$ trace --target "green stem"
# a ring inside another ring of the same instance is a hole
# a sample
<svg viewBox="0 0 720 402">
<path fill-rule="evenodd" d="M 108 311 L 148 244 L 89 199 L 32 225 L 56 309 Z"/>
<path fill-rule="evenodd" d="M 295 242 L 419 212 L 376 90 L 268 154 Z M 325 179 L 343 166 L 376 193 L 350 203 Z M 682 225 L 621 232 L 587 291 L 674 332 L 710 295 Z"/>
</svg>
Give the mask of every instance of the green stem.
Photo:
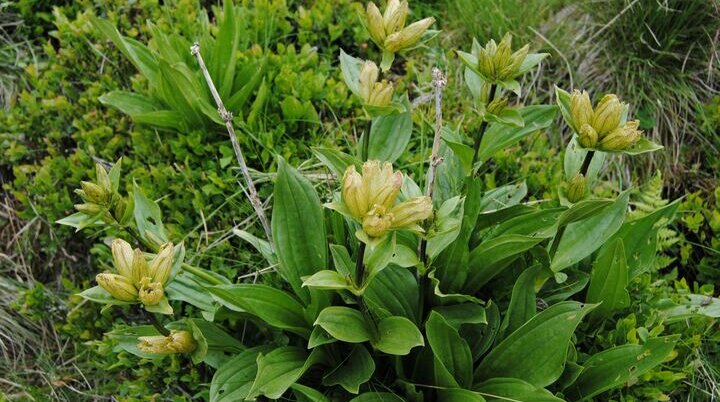
<svg viewBox="0 0 720 402">
<path fill-rule="evenodd" d="M 565 233 L 566 226 L 561 226 L 558 230 L 554 238 L 549 251 L 549 255 L 551 259 L 554 258 L 555 255 L 559 246 L 560 241 Z M 591 163 L 595 153 L 596 152 L 591 150 L 587 152 L 587 153 L 583 161 L 583 163 L 580 169 L 580 174 L 587 178 L 587 173 L 589 169 L 590 163 Z"/>
<path fill-rule="evenodd" d="M 204 271 L 190 265 L 186 263 L 182 263 L 180 268 L 195 275 L 214 285 L 221 285 L 225 283 Z"/>
<path fill-rule="evenodd" d="M 164 336 L 168 336 L 170 335 L 170 331 L 168 329 L 161 325 L 154 313 L 147 312 L 146 310 L 142 310 L 145 311 L 145 312 L 152 324 L 158 332 Z"/>
<path fill-rule="evenodd" d="M 487 121 L 483 119 L 480 127 L 479 132 L 475 139 L 474 147 L 473 160 L 472 158 L 471 168 L 473 168 L 477 160 L 479 153 L 479 148 L 482 140 L 487 129 L 488 125 Z M 496 92 L 497 88 L 497 84 L 491 84 L 490 91 L 487 104 L 489 105 L 494 99 Z"/>
<path fill-rule="evenodd" d="M 360 242 L 358 249 L 358 254 L 356 259 L 355 278 L 356 286 L 360 289 L 364 289 L 365 285 L 365 271 L 364 256 L 366 248 L 366 243 Z M 364 298 L 363 294 L 356 295 L 356 302 L 366 322 L 374 336 L 378 337 L 377 329 L 366 305 L 364 302 Z"/>
<path fill-rule="evenodd" d="M 369 118 L 364 135 L 363 136 L 363 140 L 361 146 L 361 159 L 364 161 L 368 160 L 369 156 L 369 149 L 370 135 L 372 124 L 372 118 Z"/>
</svg>

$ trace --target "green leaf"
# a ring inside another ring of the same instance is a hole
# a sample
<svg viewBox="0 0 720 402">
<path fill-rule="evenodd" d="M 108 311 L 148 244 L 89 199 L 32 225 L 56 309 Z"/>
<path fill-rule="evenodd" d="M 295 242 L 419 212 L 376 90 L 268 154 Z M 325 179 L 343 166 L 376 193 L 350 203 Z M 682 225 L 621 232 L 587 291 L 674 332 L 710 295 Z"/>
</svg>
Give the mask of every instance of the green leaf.
<svg viewBox="0 0 720 402">
<path fill-rule="evenodd" d="M 494 378 L 477 385 L 473 387 L 474 390 L 485 396 L 488 402 L 522 401 L 535 402 L 564 402 L 564 400 L 556 397 L 550 392 L 541 387 L 537 387 L 520 379 L 514 378 Z"/>
<path fill-rule="evenodd" d="M 489 127 L 481 142 L 478 154 L 478 160 L 482 162 L 489 160 L 496 152 L 505 148 L 518 142 L 523 138 L 543 129 L 548 128 L 553 122 L 557 113 L 558 107 L 547 105 L 538 105 L 523 107 L 518 110 L 524 123 L 522 127 L 515 127 L 504 125 L 493 125 Z"/>
<path fill-rule="evenodd" d="M 162 109 L 162 105 L 157 104 L 153 99 L 137 93 L 116 90 L 106 93 L 99 98 L 99 101 L 103 104 L 117 109 L 123 113 L 132 117 L 133 115 L 156 111 Z"/>
<path fill-rule="evenodd" d="M 371 392 L 367 393 L 364 393 L 350 400 L 349 402 L 406 402 L 406 400 L 395 394 L 384 392 Z"/>
<path fill-rule="evenodd" d="M 613 205 L 602 210 L 602 212 L 584 220 L 568 225 L 561 239 L 556 253 L 551 264 L 551 268 L 555 273 L 578 262 L 590 255 L 608 240 L 621 226 L 626 213 L 629 199 L 629 190 L 619 194 Z"/>
<path fill-rule="evenodd" d="M 399 158 L 405 150 L 411 138 L 413 129 L 412 116 L 412 107 L 406 96 L 402 101 L 405 106 L 405 111 L 401 113 L 397 113 L 379 117 L 373 119 L 370 131 L 368 150 L 368 159 L 393 162 Z"/>
<path fill-rule="evenodd" d="M 362 68 L 363 62 L 362 60 L 349 55 L 342 49 L 340 49 L 340 54 L 339 58 L 340 62 L 340 66 L 344 80 L 349 89 L 357 96 L 360 96 L 359 83 L 360 72 Z"/>
<path fill-rule="evenodd" d="M 501 236 L 514 234 L 542 238 L 548 238 L 554 236 L 556 229 L 556 223 L 561 215 L 565 210 L 561 208 L 549 208 L 535 211 L 515 217 L 509 218 L 490 230 L 484 237 L 487 239 Z"/>
<path fill-rule="evenodd" d="M 283 291 L 266 285 L 256 284 L 235 284 L 215 286 L 208 289 L 215 300 L 233 311 L 246 312 L 256 316 L 271 326 L 293 332 L 307 338 L 310 334 L 310 326 L 306 321 L 302 305 L 294 297 Z"/>
<path fill-rule="evenodd" d="M 471 352 L 467 343 L 459 334 L 456 328 L 452 327 L 438 312 L 432 311 L 425 325 L 428 342 L 432 349 L 435 359 L 435 385 L 443 387 L 456 387 L 467 388 L 472 385 L 473 377 L 473 361 Z"/>
<path fill-rule="evenodd" d="M 497 124 L 504 125 L 515 128 L 520 128 L 524 127 L 524 121 L 522 115 L 518 109 L 507 107 L 505 107 L 499 114 L 495 114 L 488 112 L 485 113 L 484 118 L 487 122 Z"/>
<path fill-rule="evenodd" d="M 113 305 L 128 305 L 135 304 L 138 302 L 127 302 L 116 299 L 109 294 L 106 290 L 99 286 L 95 286 L 85 290 L 78 294 L 82 298 L 98 303 Z"/>
<path fill-rule="evenodd" d="M 231 358 L 218 368 L 214 375 L 209 390 L 210 402 L 231 402 L 244 400 L 248 395 L 251 388 L 257 372 L 257 359 L 260 353 L 265 353 L 271 349 L 267 345 L 248 349 Z"/>
<path fill-rule="evenodd" d="M 622 239 L 612 240 L 606 247 L 604 247 L 598 255 L 594 263 L 591 271 L 590 284 L 587 292 L 586 299 L 586 303 L 601 303 L 591 314 L 592 319 L 598 319 L 609 318 L 613 312 L 630 306 L 630 297 L 626 288 L 628 284 L 628 269 Z"/>
<path fill-rule="evenodd" d="M 464 389 L 438 389 L 438 400 L 445 402 L 485 402 L 486 400 L 481 394 L 476 392 Z"/>
<path fill-rule="evenodd" d="M 371 283 L 378 274 L 388 266 L 392 260 L 396 250 L 396 238 L 394 233 L 384 237 L 379 243 L 369 245 L 366 249 L 364 258 L 367 274 L 365 281 L 365 286 Z"/>
<path fill-rule="evenodd" d="M 423 336 L 415 325 L 411 321 L 404 317 L 396 316 L 381 319 L 377 325 L 379 339 L 371 339 L 371 344 L 379 350 L 385 353 L 393 355 L 406 355 L 410 353 L 411 349 L 417 346 L 424 346 Z"/>
<path fill-rule="evenodd" d="M 150 50 L 146 46 L 135 40 L 121 36 L 112 24 L 106 20 L 95 17 L 91 17 L 90 21 L 94 28 L 108 39 L 112 41 L 116 46 L 150 82 L 157 82 L 158 76 L 158 63 L 156 58 Z"/>
<path fill-rule="evenodd" d="M 562 213 L 559 218 L 557 224 L 558 227 L 567 226 L 568 224 L 583 220 L 600 213 L 606 208 L 613 204 L 614 201 L 610 199 L 587 199 L 576 203 Z"/>
<path fill-rule="evenodd" d="M 516 205 L 526 196 L 528 191 L 526 182 L 524 181 L 517 184 L 511 184 L 498 187 L 487 191 L 482 197 L 480 201 L 480 212 L 488 212 L 507 208 Z"/>
<path fill-rule="evenodd" d="M 270 399 L 278 399 L 313 365 L 323 359 L 323 353 L 316 349 L 308 356 L 304 348 L 289 346 L 284 346 L 276 349 L 265 355 L 260 354 L 257 358 L 257 374 L 247 397 L 253 399 L 258 396 L 263 395 Z"/>
<path fill-rule="evenodd" d="M 487 320 L 485 308 L 480 305 L 472 303 L 464 303 L 462 304 L 440 306 L 433 308 L 433 311 L 442 316 L 445 322 L 457 330 L 464 324 L 487 324 Z"/>
<path fill-rule="evenodd" d="M 556 86 L 555 87 L 555 96 L 558 107 L 562 115 L 564 120 L 568 125 L 574 132 L 579 132 L 578 128 L 574 127 L 571 111 L 571 94 Z"/>
<path fill-rule="evenodd" d="M 564 167 L 565 179 L 569 181 L 579 172 L 586 156 L 589 151 L 581 147 L 578 142 L 577 135 L 574 135 L 566 148 L 563 164 Z M 599 172 L 603 165 L 607 155 L 605 152 L 595 151 L 588 169 L 588 172 L 586 176 L 589 184 L 593 184 L 596 179 Z"/>
<path fill-rule="evenodd" d="M 140 187 L 134 181 L 133 186 L 134 212 L 134 216 L 137 229 L 143 239 L 148 240 L 147 235 L 148 231 L 164 242 L 168 241 L 162 221 L 160 208 L 156 202 L 148 199 Z"/>
<path fill-rule="evenodd" d="M 662 299 L 655 305 L 659 313 L 664 317 L 666 322 L 672 322 L 687 319 L 693 317 L 701 316 L 713 318 L 720 318 L 720 299 L 709 296 L 697 294 L 688 294 L 686 295 L 679 295 L 674 299 Z"/>
<path fill-rule="evenodd" d="M 501 377 L 518 378 L 538 387 L 544 387 L 556 381 L 562 373 L 570 340 L 577 326 L 585 315 L 596 306 L 574 302 L 562 302 L 552 306 L 535 316 L 501 342 L 485 356 L 475 373 L 475 380 L 479 381 Z"/>
<path fill-rule="evenodd" d="M 118 329 L 105 333 L 105 336 L 118 345 L 113 348 L 114 353 L 115 352 L 125 351 L 139 357 L 149 359 L 159 359 L 165 357 L 165 355 L 152 353 L 143 352 L 137 348 L 138 340 L 139 337 L 148 336 L 155 336 L 160 335 L 155 327 L 151 325 L 145 325 L 143 326 L 129 327 Z"/>
<path fill-rule="evenodd" d="M 334 265 L 336 270 L 344 276 L 349 276 L 353 273 L 355 268 L 354 263 L 351 258 L 348 251 L 345 247 L 341 245 L 331 244 L 330 247 Z"/>
<path fill-rule="evenodd" d="M 143 305 L 144 309 L 149 312 L 167 315 L 173 315 L 173 309 L 170 305 L 166 296 L 163 296 L 161 300 L 157 304 L 153 305 Z"/>
<path fill-rule="evenodd" d="M 279 263 L 278 270 L 281 274 L 290 284 L 295 293 L 307 304 L 310 300 L 308 291 L 302 288 L 301 277 L 311 275 L 328 267 L 326 237 L 322 204 L 310 182 L 287 164 L 283 158 L 278 158 L 278 173 L 274 191 L 274 204 L 272 218 L 272 232 Z"/>
<path fill-rule="evenodd" d="M 587 400 L 608 390 L 633 382 L 647 371 L 660 364 L 671 354 L 680 335 L 669 336 L 650 339 L 643 345 L 622 345 L 603 351 L 592 356 L 582 364 L 586 368 L 571 387 L 565 391 L 565 395 L 576 401 Z"/>
<path fill-rule="evenodd" d="M 629 148 L 620 152 L 629 155 L 637 155 L 650 152 L 653 152 L 664 148 L 664 146 L 653 142 L 643 136 L 639 141 Z"/>
<path fill-rule="evenodd" d="M 228 360 L 227 354 L 241 352 L 244 348 L 241 342 L 228 334 L 222 329 L 215 324 L 206 320 L 193 318 L 184 320 L 194 339 L 199 345 L 191 355 L 193 363 L 197 364 L 203 362 L 212 367 L 217 369 Z"/>
<path fill-rule="evenodd" d="M 73 227 L 76 229 L 76 232 L 93 225 L 103 225 L 100 214 L 95 216 L 90 216 L 85 214 L 81 212 L 77 212 L 73 214 L 61 219 L 57 220 L 56 223 L 62 225 Z"/>
<path fill-rule="evenodd" d="M 678 209 L 681 200 L 679 199 L 642 217 L 631 221 L 625 222 L 610 240 L 617 239 L 622 239 L 625 247 L 625 251 L 630 269 L 629 277 L 629 281 L 646 272 L 653 268 L 655 260 L 657 247 L 657 236 L 660 226 L 668 223 L 675 215 Z"/>
<path fill-rule="evenodd" d="M 522 75 L 528 72 L 533 68 L 539 64 L 542 60 L 551 55 L 548 53 L 529 53 L 525 58 L 522 63 L 518 71 L 517 75 Z"/>
<path fill-rule="evenodd" d="M 428 235 L 427 248 L 426 252 L 429 258 L 433 260 L 459 236 L 462 224 L 464 197 L 456 196 L 445 201 L 437 211 L 433 222 L 433 226 Z"/>
<path fill-rule="evenodd" d="M 188 129 L 183 119 L 183 115 L 177 112 L 169 110 L 159 110 L 155 111 L 135 114 L 131 116 L 133 120 L 136 124 L 146 124 L 165 129 L 170 129 L 180 131 L 184 131 Z"/>
<path fill-rule="evenodd" d="M 361 312 L 353 308 L 338 306 L 332 306 L 322 310 L 318 316 L 314 325 L 318 325 L 335 338 L 341 341 L 351 343 L 359 343 L 367 341 L 371 339 L 371 332 Z"/>
<path fill-rule="evenodd" d="M 318 147 L 313 147 L 312 150 L 314 154 L 338 179 L 342 179 L 346 169 L 353 164 L 359 172 L 362 164 L 358 159 L 353 156 L 337 150 L 328 148 Z"/>
<path fill-rule="evenodd" d="M 318 391 L 309 387 L 296 383 L 291 386 L 291 388 L 297 399 L 297 402 L 331 402 L 328 398 Z"/>
<path fill-rule="evenodd" d="M 582 271 L 573 269 L 569 269 L 562 272 L 568 276 L 561 284 L 555 280 L 547 281 L 541 291 L 540 296 L 546 303 L 551 304 L 566 300 L 571 296 L 578 293 L 586 288 L 590 275 Z"/>
<path fill-rule="evenodd" d="M 339 385 L 352 394 L 358 394 L 360 386 L 368 381 L 372 376 L 375 370 L 375 363 L 371 355 L 363 345 L 355 345 L 350 353 L 347 357 L 343 356 L 343 361 L 337 366 L 327 373 L 323 378 L 323 384 L 327 386 Z"/>
<path fill-rule="evenodd" d="M 303 286 L 324 290 L 339 290 L 352 288 L 352 286 L 348 278 L 335 271 L 328 270 L 324 270 L 316 273 L 309 277 L 303 277 Z"/>
<path fill-rule="evenodd" d="M 496 342 L 504 339 L 523 325 L 535 316 L 537 312 L 535 283 L 543 273 L 543 266 L 538 264 L 524 270 L 519 276 L 514 285 L 512 291 L 510 303 L 504 317 Z"/>
<path fill-rule="evenodd" d="M 233 229 L 232 232 L 237 236 L 245 241 L 249 243 L 259 252 L 260 252 L 268 263 L 268 264 L 273 265 L 277 264 L 277 258 L 270 244 L 267 240 L 258 237 L 246 231 L 237 229 Z"/>
<path fill-rule="evenodd" d="M 409 270 L 392 268 L 387 269 L 378 274 L 366 290 L 364 294 L 365 302 L 373 312 L 379 310 L 386 312 L 389 315 L 402 316 L 407 318 L 414 322 L 418 322 L 418 312 L 419 293 L 417 281 L 415 277 Z"/>
<path fill-rule="evenodd" d="M 466 282 L 464 288 L 468 294 L 473 294 L 495 277 L 515 259 L 520 254 L 528 250 L 543 240 L 543 238 L 541 238 L 512 234 L 495 237 L 484 242 L 470 252 L 468 266 L 468 277 Z"/>
</svg>

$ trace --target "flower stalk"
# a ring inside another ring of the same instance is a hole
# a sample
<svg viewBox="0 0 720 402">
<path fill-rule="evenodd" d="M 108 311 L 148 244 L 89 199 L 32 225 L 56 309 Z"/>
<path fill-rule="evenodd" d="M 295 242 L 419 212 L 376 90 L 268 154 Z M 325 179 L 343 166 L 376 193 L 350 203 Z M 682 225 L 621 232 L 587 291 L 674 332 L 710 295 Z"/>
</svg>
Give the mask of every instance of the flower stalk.
<svg viewBox="0 0 720 402">
<path fill-rule="evenodd" d="M 479 148 L 485 133 L 487 129 L 488 124 L 487 120 L 483 119 L 480 127 L 479 132 L 475 139 L 473 157 L 471 165 L 473 168 L 476 163 L 479 153 Z M 488 99 L 488 104 L 492 103 L 494 99 L 496 92 L 497 88 L 497 84 L 490 84 L 490 87 Z"/>
<path fill-rule="evenodd" d="M 220 116 L 224 122 L 231 140 L 232 146 L 238 163 L 247 185 L 247 195 L 262 225 L 271 248 L 273 247 L 272 234 L 269 222 L 249 171 L 244 158 L 235 133 L 232 121 L 232 114 L 226 109 L 214 84 L 208 70 L 200 53 L 200 47 L 197 42 L 191 46 L 191 53 L 197 58 L 200 68 L 218 108 Z"/>
</svg>

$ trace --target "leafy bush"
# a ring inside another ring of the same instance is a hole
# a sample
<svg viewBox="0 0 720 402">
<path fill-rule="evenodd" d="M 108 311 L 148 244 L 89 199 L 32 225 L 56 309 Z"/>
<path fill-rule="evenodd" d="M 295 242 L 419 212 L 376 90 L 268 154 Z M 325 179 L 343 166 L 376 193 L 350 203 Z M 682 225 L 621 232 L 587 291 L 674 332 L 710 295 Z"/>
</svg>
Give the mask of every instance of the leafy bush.
<svg viewBox="0 0 720 402">
<path fill-rule="evenodd" d="M 314 175 L 304 175 L 279 156 L 273 188 L 272 231 L 265 240 L 245 231 L 237 231 L 277 273 L 256 284 L 260 271 L 237 282 L 193 262 L 178 230 L 166 231 L 161 205 L 145 195 L 142 185 L 122 186 L 121 162 L 108 171 L 98 164 L 94 182 L 83 182 L 77 213 L 59 222 L 80 229 L 112 232 L 112 271 L 96 275 L 98 285 L 79 293 L 82 298 L 124 311 L 145 311 L 152 324 L 119 328 L 106 335 L 120 350 L 152 361 L 182 354 L 216 369 L 207 395 L 211 401 L 290 397 L 300 400 L 408 401 L 557 400 L 586 400 L 643 379 L 664 378 L 655 368 L 674 358 L 678 335 L 661 324 L 639 328 L 632 314 L 617 322 L 617 331 L 601 335 L 614 316 L 640 303 L 629 291 L 656 271 L 655 258 L 661 229 L 674 218 L 680 202 L 659 202 L 628 216 L 631 188 L 604 198 L 588 197 L 609 154 L 637 155 L 662 148 L 643 137 L 636 121 L 628 120 L 628 106 L 609 94 L 593 105 L 587 93 L 556 91 L 557 105 L 517 106 L 509 100 L 521 91 L 518 78 L 535 67 L 546 55 L 529 53 L 527 46 L 512 51 L 510 35 L 482 46 L 475 42 L 470 53 L 459 52 L 473 101 L 471 118 L 478 128 L 471 137 L 441 123 L 444 77 L 439 70 L 433 73 L 436 123 L 427 172 L 422 165 L 404 174 L 392 167 L 411 143 L 414 111 L 401 87 L 393 84 L 395 54 L 416 44 L 430 22 L 406 25 L 407 3 L 390 1 L 383 14 L 370 2 L 364 20 L 374 42 L 383 49 L 381 65 L 340 52 L 340 64 L 346 85 L 361 100 L 367 124 L 351 154 L 327 147 L 313 147 L 313 153 L 339 181 L 328 183 Z M 546 208 L 523 201 L 529 189 L 523 180 L 497 186 L 488 172 L 489 161 L 502 150 L 552 125 L 558 110 L 574 135 L 565 152 L 561 175 L 566 182 L 558 192 L 560 205 Z M 703 295 L 712 289 L 690 290 L 663 288 L 663 298 L 646 302 L 664 321 L 715 316 L 719 300 Z M 327 188 L 324 205 L 315 187 Z M 664 391 L 644 388 L 644 395 L 660 395 Z"/>
</svg>

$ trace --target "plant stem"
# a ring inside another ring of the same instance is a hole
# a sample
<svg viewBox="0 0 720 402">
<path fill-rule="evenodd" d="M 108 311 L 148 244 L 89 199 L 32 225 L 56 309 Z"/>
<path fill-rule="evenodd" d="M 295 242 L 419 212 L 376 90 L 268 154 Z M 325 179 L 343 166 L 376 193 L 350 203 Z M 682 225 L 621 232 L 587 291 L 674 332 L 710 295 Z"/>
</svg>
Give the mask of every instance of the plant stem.
<svg viewBox="0 0 720 402">
<path fill-rule="evenodd" d="M 369 148 L 370 136 L 372 125 L 372 118 L 369 119 L 366 125 L 366 129 L 362 137 L 361 152 L 361 160 L 366 161 L 369 157 Z"/>
<path fill-rule="evenodd" d="M 360 289 L 364 284 L 365 269 L 364 260 L 364 256 L 366 248 L 366 243 L 360 242 L 358 249 L 358 253 L 356 261 L 355 274 L 355 280 L 356 284 Z"/>
<path fill-rule="evenodd" d="M 164 336 L 168 336 L 170 335 L 170 331 L 160 324 L 159 320 L 157 318 L 154 313 L 151 313 L 146 310 L 144 310 L 149 319 L 151 323 L 159 333 L 160 333 Z"/>
<path fill-rule="evenodd" d="M 551 259 L 554 258 L 555 255 L 559 246 L 560 241 L 563 236 L 565 232 L 566 226 L 561 226 L 558 230 L 554 238 L 549 251 L 549 255 Z M 579 173 L 586 177 L 591 163 L 595 153 L 595 151 L 589 150 L 586 155 L 581 166 Z"/>
<path fill-rule="evenodd" d="M 487 121 L 483 118 L 479 131 L 478 135 L 475 139 L 473 157 L 471 165 L 473 169 L 478 157 L 480 145 L 488 126 Z M 497 84 L 491 84 L 490 89 L 488 100 L 487 104 L 489 105 L 494 99 L 497 88 Z"/>
<path fill-rule="evenodd" d="M 233 148 L 235 155 L 248 188 L 248 197 L 262 225 L 271 248 L 273 248 L 272 235 L 270 225 L 250 174 L 237 139 L 232 122 L 232 113 L 228 112 L 224 105 L 208 71 L 200 52 L 199 44 L 196 43 L 191 46 L 191 52 L 197 59 L 201 70 L 217 106 L 220 116 L 225 123 Z"/>
</svg>

